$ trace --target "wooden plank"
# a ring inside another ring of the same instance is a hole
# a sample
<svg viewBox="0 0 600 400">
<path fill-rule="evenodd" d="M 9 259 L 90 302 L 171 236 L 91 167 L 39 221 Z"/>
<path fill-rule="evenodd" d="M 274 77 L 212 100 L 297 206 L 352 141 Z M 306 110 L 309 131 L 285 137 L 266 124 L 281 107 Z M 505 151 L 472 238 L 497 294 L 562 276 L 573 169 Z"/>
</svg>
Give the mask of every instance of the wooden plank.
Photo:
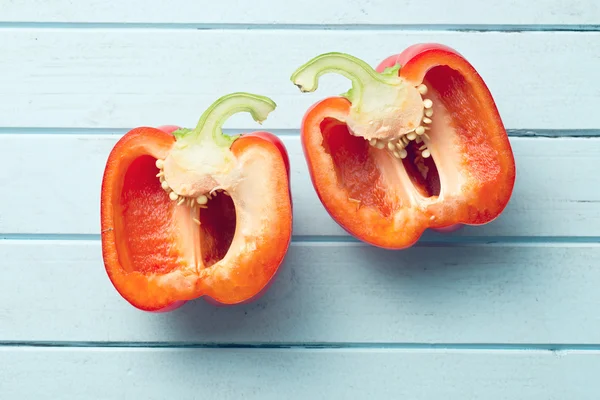
<svg viewBox="0 0 600 400">
<path fill-rule="evenodd" d="M 600 94 L 598 86 L 588 84 L 599 80 L 600 32 L 532 32 L 526 33 L 399 31 L 250 30 L 90 29 L 7 29 L 0 29 L 0 41 L 3 45 L 3 56 L 0 60 L 0 99 L 0 127 L 123 127 L 170 124 L 194 126 L 202 111 L 221 95 L 235 91 L 251 91 L 271 97 L 279 106 L 264 124 L 265 129 L 298 129 L 305 110 L 318 99 L 348 91 L 349 81 L 339 76 L 329 75 L 323 78 L 318 93 L 302 94 L 290 81 L 290 76 L 297 67 L 318 54 L 334 50 L 352 53 L 374 65 L 414 43 L 436 41 L 452 46 L 470 60 L 486 81 L 497 102 L 507 129 L 596 129 L 600 127 L 600 114 L 596 111 Z M 251 119 L 246 114 L 231 118 L 226 127 L 247 128 Z"/>
<path fill-rule="evenodd" d="M 138 0 L 112 1 L 90 0 L 80 1 L 75 4 L 68 0 L 56 0 L 50 3 L 42 0 L 23 0 L 9 2 L 2 7 L 1 21 L 24 22 L 158 23 L 250 24 L 318 24 L 333 25 L 356 24 L 383 25 L 441 24 L 600 24 L 598 3 L 592 0 L 575 1 L 543 0 L 533 6 L 525 0 L 509 1 L 496 0 L 484 2 L 473 0 L 462 0 L 451 3 L 441 0 L 431 0 L 426 3 L 409 1 L 377 0 L 366 2 L 358 0 L 306 1 L 290 10 L 290 6 L 285 2 L 273 0 L 254 0 L 251 5 L 242 0 L 218 2 L 199 2 L 192 0 L 178 1 L 176 8 L 168 0 Z"/>
<path fill-rule="evenodd" d="M 217 309 L 202 300 L 191 302 L 170 314 L 145 313 L 131 307 L 112 287 L 103 268 L 99 241 L 25 241 L 0 241 L 0 341 L 60 341 L 222 343 L 508 343 L 516 344 L 600 343 L 600 315 L 597 311 L 600 300 L 600 248 L 598 244 L 543 244 L 419 246 L 402 252 L 391 252 L 351 243 L 294 242 L 275 282 L 262 299 L 249 305 Z"/>
<path fill-rule="evenodd" d="M 269 399 L 314 399 L 349 398 L 392 398 L 416 400 L 482 398 L 493 400 L 566 399 L 595 400 L 600 389 L 596 373 L 600 367 L 600 353 L 576 351 L 556 354 L 552 352 L 530 351 L 505 352 L 485 351 L 370 350 L 366 351 L 347 350 L 183 349 L 62 349 L 0 348 L 0 359 L 8 360 L 0 365 L 0 390 L 5 398 L 25 400 L 44 398 L 60 398 L 65 400 L 142 398 L 147 400 L 171 398 Z"/>
<path fill-rule="evenodd" d="M 0 197 L 0 210 L 7 210 L 0 215 L 0 233 L 17 234 L 99 234 L 99 209 L 100 187 L 105 161 L 112 147 L 118 139 L 117 135 L 52 134 L 30 135 L 0 134 L 0 156 L 7 167 L 0 169 L 0 185 L 10 189 L 7 195 Z M 511 138 L 517 164 L 517 180 L 512 199 L 503 214 L 490 224 L 478 227 L 468 227 L 452 234 L 458 236 L 600 236 L 600 193 L 589 180 L 600 168 L 600 139 L 576 138 L 546 139 L 542 138 Z M 348 236 L 329 216 L 317 198 L 309 177 L 298 136 L 282 136 L 291 157 L 292 177 L 292 192 L 294 204 L 294 234 L 301 236 Z M 426 233 L 425 239 L 440 237 Z"/>
</svg>

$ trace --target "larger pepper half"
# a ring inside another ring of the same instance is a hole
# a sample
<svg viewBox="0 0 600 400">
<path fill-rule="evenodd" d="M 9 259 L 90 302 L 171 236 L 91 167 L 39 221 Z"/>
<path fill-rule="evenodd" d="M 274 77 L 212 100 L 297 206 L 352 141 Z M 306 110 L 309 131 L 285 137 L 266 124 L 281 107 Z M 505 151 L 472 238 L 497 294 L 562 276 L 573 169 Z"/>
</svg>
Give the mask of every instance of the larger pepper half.
<svg viewBox="0 0 600 400">
<path fill-rule="evenodd" d="M 304 92 L 316 91 L 320 75 L 333 72 L 347 77 L 352 83 L 352 89 L 341 96 L 329 97 L 313 105 L 304 116 L 301 129 L 302 144 L 313 184 L 322 203 L 334 220 L 358 239 L 382 248 L 399 249 L 413 245 L 426 229 L 451 230 L 463 224 L 478 225 L 490 222 L 503 211 L 512 194 L 515 178 L 515 163 L 508 137 L 491 94 L 480 76 L 469 62 L 452 48 L 437 44 L 418 44 L 386 59 L 375 69 L 363 61 L 344 53 L 328 53 L 317 56 L 296 70 L 290 80 Z"/>
<path fill-rule="evenodd" d="M 137 308 L 148 311 L 169 311 L 192 299 L 204 296 L 211 302 L 219 304 L 233 304 L 251 301 L 262 294 L 272 280 L 288 249 L 292 228 L 292 205 L 290 193 L 288 155 L 282 142 L 275 136 L 267 132 L 230 136 L 223 134 L 221 127 L 225 120 L 234 113 L 246 111 L 260 124 L 275 107 L 275 103 L 265 97 L 244 93 L 235 93 L 220 98 L 204 113 L 195 129 L 160 128 L 142 127 L 131 130 L 118 141 L 108 157 L 102 184 L 101 205 L 102 249 L 107 273 L 113 285 L 124 298 Z"/>
</svg>

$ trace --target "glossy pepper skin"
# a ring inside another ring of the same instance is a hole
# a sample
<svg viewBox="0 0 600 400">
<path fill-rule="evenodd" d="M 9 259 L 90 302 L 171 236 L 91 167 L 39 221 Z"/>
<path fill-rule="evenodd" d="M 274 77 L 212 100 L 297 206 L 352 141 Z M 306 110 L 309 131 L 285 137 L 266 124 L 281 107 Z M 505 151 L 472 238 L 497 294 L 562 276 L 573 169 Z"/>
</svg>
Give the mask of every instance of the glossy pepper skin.
<svg viewBox="0 0 600 400">
<path fill-rule="evenodd" d="M 107 160 L 102 183 L 101 201 L 102 252 L 108 277 L 120 295 L 135 307 L 145 311 L 162 312 L 174 310 L 189 300 L 201 297 L 216 305 L 231 305 L 252 302 L 267 290 L 285 256 L 291 239 L 292 223 L 292 205 L 290 193 L 289 159 L 284 144 L 275 135 L 262 131 L 230 137 L 222 134 L 221 125 L 227 117 L 235 112 L 248 111 L 260 123 L 276 106 L 269 98 L 243 93 L 234 93 L 220 99 L 204 114 L 195 130 L 182 129 L 175 126 L 135 128 L 127 133 L 116 143 Z"/>
<path fill-rule="evenodd" d="M 320 200 L 333 219 L 350 234 L 367 243 L 387 249 L 400 249 L 412 246 L 426 229 L 449 232 L 462 225 L 481 225 L 496 219 L 505 208 L 512 194 L 516 174 L 514 158 L 507 134 L 493 99 L 483 80 L 471 64 L 455 50 L 443 45 L 431 43 L 414 45 L 399 54 L 388 57 L 374 69 L 362 61 L 343 53 L 329 53 L 314 58 L 298 69 L 290 79 L 304 92 L 317 90 L 319 76 L 330 72 L 339 73 L 352 80 L 352 89 L 344 95 L 326 98 L 316 103 L 305 113 L 301 127 L 301 139 L 312 182 Z"/>
</svg>

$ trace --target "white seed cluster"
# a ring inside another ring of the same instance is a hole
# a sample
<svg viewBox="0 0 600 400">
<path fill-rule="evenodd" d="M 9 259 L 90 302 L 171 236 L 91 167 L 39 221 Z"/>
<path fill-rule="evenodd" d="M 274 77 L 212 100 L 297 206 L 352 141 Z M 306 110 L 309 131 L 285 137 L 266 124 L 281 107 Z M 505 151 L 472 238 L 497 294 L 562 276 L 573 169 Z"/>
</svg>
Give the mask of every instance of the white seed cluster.
<svg viewBox="0 0 600 400">
<path fill-rule="evenodd" d="M 164 172 L 164 160 L 160 159 L 157 159 L 155 164 L 159 171 L 159 173 L 155 176 L 158 177 L 162 188 L 168 195 L 171 201 L 177 201 L 177 205 L 185 205 L 195 210 L 196 207 L 201 208 L 207 208 L 208 201 L 215 197 L 219 192 L 229 196 L 228 193 L 220 189 L 216 189 L 212 191 L 196 197 L 190 197 L 179 195 L 171 189 L 165 179 Z M 192 219 L 196 224 L 200 225 L 200 220 L 194 217 Z"/>
<path fill-rule="evenodd" d="M 418 144 L 422 144 L 419 148 L 420 153 L 415 159 L 417 162 L 422 159 L 430 157 L 432 155 L 423 141 L 423 138 L 430 139 L 426 132 L 430 128 L 428 125 L 432 124 L 433 108 L 433 103 L 431 99 L 425 98 L 423 102 L 425 116 L 422 120 L 422 124 L 417 127 L 412 131 L 403 135 L 394 141 L 389 141 L 378 139 L 370 139 L 369 144 L 373 147 L 382 150 L 386 148 L 398 159 L 402 159 L 406 158 L 408 154 L 406 148 L 412 140 Z M 427 85 L 421 84 L 417 88 L 417 89 L 421 95 L 425 95 L 428 91 Z"/>
</svg>

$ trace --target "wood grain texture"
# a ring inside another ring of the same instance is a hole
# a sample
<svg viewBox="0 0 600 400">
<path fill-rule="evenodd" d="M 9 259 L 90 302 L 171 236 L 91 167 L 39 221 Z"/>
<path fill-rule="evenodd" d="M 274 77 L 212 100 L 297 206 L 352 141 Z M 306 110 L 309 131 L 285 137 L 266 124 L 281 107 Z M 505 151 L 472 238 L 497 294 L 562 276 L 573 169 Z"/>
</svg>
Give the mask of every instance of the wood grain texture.
<svg viewBox="0 0 600 400">
<path fill-rule="evenodd" d="M 171 398 L 268 399 L 285 399 L 392 398 L 417 400 L 448 399 L 528 400 L 533 399 L 559 400 L 568 399 L 595 400 L 600 389 L 596 374 L 600 366 L 600 352 L 576 352 L 561 353 L 529 351 L 517 352 L 415 351 L 404 350 L 392 351 L 306 350 L 180 349 L 17 349 L 0 349 L 0 359 L 11 361 L 0 365 L 0 390 L 5 398 L 25 400 L 44 398 L 60 398 L 65 400 L 142 398 L 147 400 Z"/>
<path fill-rule="evenodd" d="M 0 241 L 0 341 L 59 341 L 205 343 L 476 343 L 548 344 L 559 343 L 600 343 L 600 293 L 597 289 L 600 278 L 600 247 L 596 244 L 469 245 L 421 246 L 400 252 L 392 252 L 352 243 L 293 243 L 277 278 L 265 296 L 252 304 L 219 309 L 201 300 L 190 302 L 172 313 L 150 314 L 135 309 L 119 296 L 108 280 L 103 266 L 99 241 L 26 241 Z"/>
<path fill-rule="evenodd" d="M 0 136 L 0 156 L 8 167 L 0 169 L 0 186 L 10 188 L 10 195 L 0 196 L 0 234 L 100 234 L 99 208 L 100 188 L 105 162 L 112 147 L 121 136 L 116 135 L 54 134 L 27 135 L 5 134 Z M 517 164 L 517 179 L 512 199 L 503 214 L 490 224 L 477 227 L 466 227 L 451 236 L 502 236 L 519 237 L 542 236 L 600 236 L 600 193 L 589 180 L 600 168 L 600 138 L 569 138 L 553 139 L 531 138 L 511 138 Z M 329 216 L 318 199 L 309 177 L 298 136 L 282 136 L 291 158 L 292 193 L 294 204 L 294 236 L 348 236 Z M 424 239 L 441 237 L 427 233 Z"/>
<path fill-rule="evenodd" d="M 415 43 L 435 41 L 450 45 L 460 52 L 475 66 L 490 88 L 507 128 L 514 129 L 596 129 L 600 127 L 600 114 L 596 110 L 600 87 L 589 82 L 600 82 L 600 32 L 532 32 L 526 33 L 399 31 L 227 30 L 119 29 L 14 29 L 0 29 L 3 56 L 0 60 L 0 98 L 11 99 L 0 103 L 0 127 L 116 127 L 127 128 L 141 124 L 156 126 L 167 123 L 194 126 L 202 111 L 221 95 L 236 91 L 249 91 L 271 97 L 279 106 L 264 124 L 265 129 L 297 129 L 307 108 L 317 100 L 348 91 L 349 82 L 340 76 L 328 75 L 322 78 L 318 92 L 304 95 L 289 81 L 292 72 L 309 59 L 323 52 L 336 51 L 348 52 L 365 60 L 373 65 Z M 233 117 L 225 126 L 231 128 L 247 128 L 251 119 L 245 115 Z"/>
<path fill-rule="evenodd" d="M 577 1 L 541 0 L 533 7 L 526 0 L 514 0 L 508 1 L 496 0 L 484 2 L 473 0 L 462 0 L 451 3 L 441 0 L 429 0 L 426 4 L 405 0 L 394 1 L 386 0 L 345 0 L 322 1 L 310 0 L 291 6 L 286 2 L 274 0 L 254 0 L 250 6 L 243 0 L 231 0 L 219 2 L 186 0 L 178 1 L 176 7 L 168 0 L 142 0 L 110 1 L 92 0 L 78 1 L 75 6 L 70 0 L 57 0 L 50 2 L 42 0 L 8 1 L 3 7 L 0 21 L 41 22 L 182 23 L 243 24 L 324 24 L 328 25 L 353 24 L 519 24 L 600 24 L 598 3 L 592 0 Z"/>
</svg>

